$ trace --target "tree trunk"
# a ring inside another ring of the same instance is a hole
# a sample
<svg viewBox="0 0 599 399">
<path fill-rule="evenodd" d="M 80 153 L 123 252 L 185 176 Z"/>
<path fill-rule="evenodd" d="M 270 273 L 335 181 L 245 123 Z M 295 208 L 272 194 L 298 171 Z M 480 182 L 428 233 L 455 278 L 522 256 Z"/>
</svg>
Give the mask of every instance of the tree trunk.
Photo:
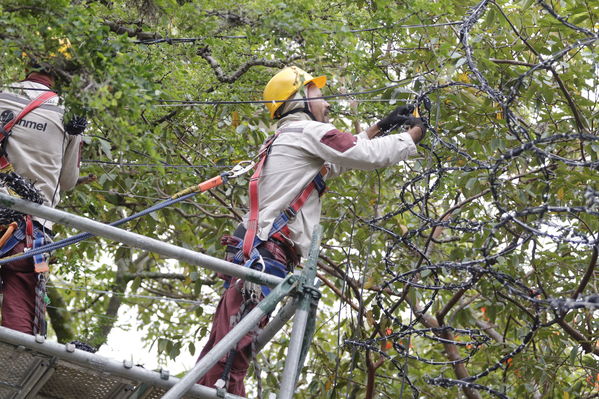
<svg viewBox="0 0 599 399">
<path fill-rule="evenodd" d="M 50 323 L 57 336 L 57 342 L 66 343 L 73 341 L 75 339 L 75 335 L 72 326 L 73 321 L 71 315 L 61 294 L 56 288 L 49 286 L 53 284 L 48 284 L 47 293 L 50 299 L 50 304 L 47 308 Z"/>
<path fill-rule="evenodd" d="M 113 294 L 109 300 L 104 314 L 98 323 L 98 327 L 95 331 L 94 335 L 90 338 L 90 343 L 96 347 L 99 348 L 106 343 L 109 334 L 117 321 L 118 315 L 118 311 L 122 303 L 123 299 L 122 295 L 125 291 L 128 283 L 131 280 L 124 275 L 129 271 L 129 267 L 132 263 L 131 254 L 131 250 L 123 248 L 119 248 L 116 252 L 115 257 L 115 263 L 117 266 L 117 270 L 112 288 Z"/>
</svg>

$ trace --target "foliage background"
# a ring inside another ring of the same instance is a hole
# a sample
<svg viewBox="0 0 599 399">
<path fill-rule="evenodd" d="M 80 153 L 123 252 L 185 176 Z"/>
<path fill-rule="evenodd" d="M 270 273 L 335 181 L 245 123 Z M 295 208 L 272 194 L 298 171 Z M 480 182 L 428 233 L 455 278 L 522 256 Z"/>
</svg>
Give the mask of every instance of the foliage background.
<svg viewBox="0 0 599 399">
<path fill-rule="evenodd" d="M 431 100 L 430 112 L 420 107 L 432 127 L 416 160 L 375 172 L 354 171 L 334 181 L 323 205 L 325 236 L 319 275 L 324 284 L 316 337 L 300 381 L 298 398 L 488 397 L 549 398 L 592 397 L 599 390 L 597 324 L 592 309 L 562 307 L 565 297 L 590 301 L 597 292 L 596 272 L 598 220 L 594 190 L 598 189 L 597 103 L 599 3 L 585 0 L 535 1 L 329 1 L 297 0 L 293 2 L 205 0 L 1 0 L 0 5 L 0 34 L 2 57 L 0 80 L 4 86 L 24 77 L 23 51 L 40 57 L 56 51 L 65 36 L 70 40 L 80 73 L 59 72 L 68 115 L 84 114 L 92 121 L 86 135 L 81 174 L 94 174 L 65 197 L 60 208 L 100 221 L 111 221 L 145 208 L 179 190 L 217 174 L 240 160 L 249 159 L 273 129 L 261 104 L 218 102 L 259 100 L 263 86 L 280 67 L 293 64 L 330 79 L 326 94 L 356 93 L 381 88 L 378 92 L 332 99 L 336 126 L 357 133 L 400 103 Z M 100 239 L 91 239 L 55 253 L 54 286 L 51 290 L 50 322 L 59 342 L 77 337 L 101 346 L 105 343 L 121 306 L 135 307 L 139 320 L 129 328 L 148 327 L 143 341 L 157 346 L 163 358 L 198 352 L 197 342 L 208 333 L 212 307 L 223 286 L 213 273 Z M 220 235 L 233 230 L 245 209 L 247 179 L 238 179 L 229 185 L 129 224 L 127 229 L 215 256 L 221 256 Z M 260 357 L 263 394 L 276 390 L 283 365 L 288 334 L 283 334 Z M 146 296 L 174 299 L 151 301 Z"/>
</svg>

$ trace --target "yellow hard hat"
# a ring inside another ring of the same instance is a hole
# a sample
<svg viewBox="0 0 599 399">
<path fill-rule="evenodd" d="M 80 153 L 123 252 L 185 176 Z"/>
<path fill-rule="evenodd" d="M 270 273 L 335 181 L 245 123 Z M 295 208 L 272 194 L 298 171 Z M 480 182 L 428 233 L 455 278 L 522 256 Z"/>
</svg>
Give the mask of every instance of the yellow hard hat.
<svg viewBox="0 0 599 399">
<path fill-rule="evenodd" d="M 62 56 L 67 60 L 71 60 L 73 57 L 71 53 L 72 49 L 71 41 L 67 38 L 60 38 L 58 39 L 59 43 L 59 46 L 57 50 L 60 55 Z M 51 56 L 55 56 L 52 52 Z"/>
<path fill-rule="evenodd" d="M 71 64 L 73 60 L 72 47 L 70 40 L 67 38 L 52 38 L 58 42 L 58 46 L 55 53 L 54 51 L 41 55 L 34 55 L 24 50 L 21 55 L 24 60 L 27 60 L 30 66 L 36 69 L 43 69 L 42 64 L 49 64 L 65 68 Z"/>
<path fill-rule="evenodd" d="M 279 72 L 269 81 L 264 90 L 263 95 L 263 99 L 270 102 L 265 104 L 270 113 L 271 119 L 274 119 L 275 112 L 284 104 L 284 100 L 288 99 L 295 94 L 300 87 L 311 83 L 315 84 L 318 88 L 324 87 L 326 83 L 326 76 L 320 76 L 315 78 L 311 75 L 298 67 L 292 66 L 283 69 Z"/>
</svg>

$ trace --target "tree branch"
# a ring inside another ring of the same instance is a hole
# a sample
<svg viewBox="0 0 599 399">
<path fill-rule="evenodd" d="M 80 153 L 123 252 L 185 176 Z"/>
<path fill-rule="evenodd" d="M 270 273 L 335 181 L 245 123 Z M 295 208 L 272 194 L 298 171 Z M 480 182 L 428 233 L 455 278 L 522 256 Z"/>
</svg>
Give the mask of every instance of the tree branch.
<svg viewBox="0 0 599 399">
<path fill-rule="evenodd" d="M 325 255 L 320 254 L 320 258 L 327 262 L 333 269 L 329 268 L 321 262 L 317 265 L 329 273 L 330 275 L 339 277 L 348 284 L 354 293 L 354 294 L 358 299 L 360 296 L 360 291 L 359 284 L 353 279 L 344 272 L 338 265 Z"/>
<path fill-rule="evenodd" d="M 63 343 L 71 342 L 75 337 L 74 332 L 71 326 L 72 322 L 71 313 L 68 309 L 64 300 L 58 289 L 57 289 L 49 282 L 47 289 L 47 293 L 52 305 L 47 307 L 47 311 L 53 328 L 56 334 L 57 341 Z"/>
<path fill-rule="evenodd" d="M 599 356 L 599 348 L 596 347 L 593 342 L 569 324 L 562 318 L 561 318 L 556 321 L 568 335 L 569 335 L 582 346 L 586 353 L 592 353 L 597 356 Z"/>
<path fill-rule="evenodd" d="M 522 66 L 533 67 L 537 65 L 535 64 L 529 63 L 513 60 L 508 60 L 491 58 L 489 60 L 497 64 L 505 64 Z"/>
<path fill-rule="evenodd" d="M 414 313 L 418 316 L 420 316 L 422 324 L 431 329 L 439 329 L 440 326 L 436 318 L 426 313 L 423 313 L 421 307 L 416 303 L 412 302 L 410 298 L 406 298 L 406 300 L 410 305 Z M 444 342 L 443 344 L 448 360 L 455 362 L 462 359 L 455 344 Z M 453 363 L 452 365 L 455 374 L 458 379 L 464 379 L 470 376 L 464 364 L 465 363 Z M 473 389 L 465 387 L 462 387 L 463 392 L 468 399 L 483 399 L 479 392 Z M 453 334 L 448 330 L 444 329 L 440 332 L 435 334 L 449 341 L 455 341 Z"/>
<path fill-rule="evenodd" d="M 550 65 L 546 68 L 551 71 L 551 72 L 562 92 L 572 112 L 575 119 L 577 128 L 578 128 L 579 132 L 587 130 L 579 111 L 564 83 L 552 65 Z M 513 31 L 523 42 L 539 60 L 543 61 L 543 57 L 528 42 L 519 32 L 498 4 L 494 3 L 510 26 Z"/>
<path fill-rule="evenodd" d="M 89 174 L 85 176 L 80 176 L 77 180 L 76 185 L 81 185 L 88 184 L 97 180 L 97 176 L 93 174 Z"/>
<path fill-rule="evenodd" d="M 583 292 L 586 286 L 590 280 L 594 272 L 597 263 L 598 255 L 598 251 L 597 247 L 594 247 L 590 262 L 585 274 L 582 279 L 577 288 L 570 298 L 577 299 L 579 295 Z"/>
<path fill-rule="evenodd" d="M 367 372 L 367 381 L 366 386 L 365 399 L 373 399 L 375 391 L 375 386 L 376 368 L 374 363 L 373 363 L 371 350 L 367 352 L 365 356 L 366 360 Z"/>
<path fill-rule="evenodd" d="M 360 312 L 360 308 L 350 300 L 350 299 L 343 295 L 343 293 L 331 282 L 323 275 L 321 273 L 317 273 L 317 277 L 328 287 L 341 299 L 353 308 L 356 312 Z"/>
<path fill-rule="evenodd" d="M 109 334 L 117 320 L 118 311 L 122 303 L 123 299 L 122 295 L 125 291 L 129 281 L 124 276 L 125 265 L 132 262 L 129 258 L 125 258 L 125 256 L 117 257 L 115 259 L 118 266 L 112 289 L 113 293 L 108 302 L 105 312 L 106 317 L 101 320 L 98 327 L 91 340 L 91 344 L 99 348 L 106 343 Z"/>
<path fill-rule="evenodd" d="M 438 321 L 439 325 L 444 325 L 444 318 L 451 309 L 460 299 L 465 293 L 468 289 L 469 288 L 462 288 L 453 295 L 452 297 L 445 305 L 436 315 L 437 323 Z"/>
<path fill-rule="evenodd" d="M 143 32 L 139 28 L 135 30 L 125 27 L 123 23 L 116 22 L 107 20 L 105 23 L 109 27 L 111 31 L 117 34 L 125 34 L 130 37 L 134 37 L 140 40 L 159 39 L 163 37 L 157 33 L 147 32 Z"/>
<path fill-rule="evenodd" d="M 180 110 L 176 110 L 172 111 L 160 118 L 154 121 L 150 122 L 150 125 L 155 126 L 156 126 L 166 121 L 170 121 L 174 116 L 176 116 L 179 111 Z"/>
<path fill-rule="evenodd" d="M 482 330 L 490 337 L 496 341 L 500 343 L 504 343 L 504 339 L 502 335 L 498 333 L 495 329 L 491 324 L 477 318 L 475 318 L 475 324 Z"/>
<path fill-rule="evenodd" d="M 242 219 L 242 215 L 238 212 L 234 210 L 232 206 L 228 205 L 222 198 L 218 196 L 214 190 L 207 190 L 208 194 L 210 195 L 220 203 L 226 207 L 234 216 L 234 220 L 239 221 L 243 220 Z"/>
<path fill-rule="evenodd" d="M 214 72 L 218 80 L 223 83 L 232 83 L 239 79 L 239 78 L 253 66 L 264 66 L 269 67 L 282 68 L 290 62 L 302 58 L 298 55 L 292 56 L 286 60 L 270 60 L 258 58 L 253 58 L 240 66 L 236 71 L 229 75 L 225 74 L 220 64 L 216 59 L 212 57 L 210 47 L 203 47 L 198 50 L 197 54 L 206 60 Z"/>
</svg>

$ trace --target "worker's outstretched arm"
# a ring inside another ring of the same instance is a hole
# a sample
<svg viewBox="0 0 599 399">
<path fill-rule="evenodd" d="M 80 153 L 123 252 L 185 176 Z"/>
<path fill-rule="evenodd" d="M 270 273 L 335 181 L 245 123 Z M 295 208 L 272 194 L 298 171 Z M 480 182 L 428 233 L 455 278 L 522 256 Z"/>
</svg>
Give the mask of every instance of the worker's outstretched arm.
<svg viewBox="0 0 599 399">
<path fill-rule="evenodd" d="M 417 153 L 414 140 L 409 133 L 396 134 L 375 138 L 371 140 L 366 132 L 356 135 L 338 130 L 333 125 L 315 122 L 304 128 L 301 137 L 301 147 L 315 156 L 333 165 L 332 175 L 336 175 L 348 169 L 356 169 L 369 170 L 392 165 L 404 160 Z M 414 134 L 418 132 L 418 128 L 414 128 Z"/>
</svg>

